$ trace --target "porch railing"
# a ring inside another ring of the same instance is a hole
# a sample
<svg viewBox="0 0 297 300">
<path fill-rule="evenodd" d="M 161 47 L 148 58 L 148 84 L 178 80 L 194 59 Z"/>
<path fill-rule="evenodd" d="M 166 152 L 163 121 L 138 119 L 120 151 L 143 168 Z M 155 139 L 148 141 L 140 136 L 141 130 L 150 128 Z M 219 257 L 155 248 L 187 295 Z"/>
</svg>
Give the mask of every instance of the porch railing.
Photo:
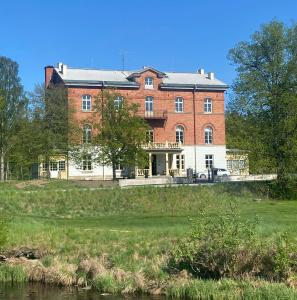
<svg viewBox="0 0 297 300">
<path fill-rule="evenodd" d="M 165 141 L 167 142 L 150 142 L 146 144 L 142 145 L 143 149 L 150 150 L 160 150 L 165 149 L 163 150 L 170 149 L 181 149 L 182 147 L 182 143 L 180 142 L 171 142 Z"/>
<path fill-rule="evenodd" d="M 146 176 L 144 175 L 149 173 L 149 169 L 137 169 L 137 176 Z"/>
</svg>

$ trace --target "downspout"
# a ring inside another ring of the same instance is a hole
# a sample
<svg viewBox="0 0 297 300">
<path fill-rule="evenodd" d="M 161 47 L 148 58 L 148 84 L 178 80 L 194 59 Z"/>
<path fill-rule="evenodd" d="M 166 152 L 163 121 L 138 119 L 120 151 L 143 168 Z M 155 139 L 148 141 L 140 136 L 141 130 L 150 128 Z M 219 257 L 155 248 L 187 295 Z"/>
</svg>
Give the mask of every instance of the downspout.
<svg viewBox="0 0 297 300">
<path fill-rule="evenodd" d="M 193 88 L 193 113 L 194 129 L 194 151 L 195 167 L 195 174 L 197 174 L 197 161 L 196 146 L 197 142 L 196 141 L 196 109 L 195 105 L 196 99 L 195 95 L 196 89 L 196 85 L 194 85 Z"/>
<path fill-rule="evenodd" d="M 104 95 L 103 91 L 104 87 L 104 81 L 102 81 L 101 97 L 101 125 L 103 125 L 103 107 Z M 105 169 L 104 160 L 102 165 L 103 169 L 103 182 L 105 179 Z"/>
</svg>

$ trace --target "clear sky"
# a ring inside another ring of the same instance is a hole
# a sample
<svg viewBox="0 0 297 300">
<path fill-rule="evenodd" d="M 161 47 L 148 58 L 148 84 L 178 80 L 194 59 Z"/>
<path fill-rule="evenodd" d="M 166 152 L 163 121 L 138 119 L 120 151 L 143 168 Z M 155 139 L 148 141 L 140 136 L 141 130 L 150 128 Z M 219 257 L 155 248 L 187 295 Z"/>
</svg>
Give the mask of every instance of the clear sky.
<svg viewBox="0 0 297 300">
<path fill-rule="evenodd" d="M 93 0 L 18 0 L 0 0 L 0 55 L 8 56 L 19 63 L 22 82 L 27 91 L 33 90 L 35 83 L 44 82 L 44 65 L 55 65 L 60 61 L 72 67 L 115 69 L 122 69 L 122 54 L 125 53 L 125 69 L 136 69 L 146 66 L 152 66 L 163 71 L 195 71 L 201 67 L 209 71 L 213 71 L 217 77 L 230 85 L 235 77 L 235 72 L 226 57 L 229 49 L 240 41 L 245 40 L 262 24 L 276 18 L 290 25 L 293 21 L 297 21 L 297 0 L 234 0 L 224 1 L 214 0 L 210 1 L 204 0 L 111 0 L 107 1 Z"/>
</svg>

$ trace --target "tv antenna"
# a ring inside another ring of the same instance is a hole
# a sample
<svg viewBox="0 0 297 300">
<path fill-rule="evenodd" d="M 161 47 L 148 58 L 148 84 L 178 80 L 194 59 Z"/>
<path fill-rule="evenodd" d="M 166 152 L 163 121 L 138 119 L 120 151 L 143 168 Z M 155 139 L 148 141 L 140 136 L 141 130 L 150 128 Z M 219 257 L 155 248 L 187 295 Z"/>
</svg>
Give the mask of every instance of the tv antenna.
<svg viewBox="0 0 297 300">
<path fill-rule="evenodd" d="M 126 60 L 127 54 L 133 54 L 136 52 L 125 51 L 121 51 L 120 55 L 121 55 L 122 70 L 123 72 L 126 68 Z"/>
</svg>

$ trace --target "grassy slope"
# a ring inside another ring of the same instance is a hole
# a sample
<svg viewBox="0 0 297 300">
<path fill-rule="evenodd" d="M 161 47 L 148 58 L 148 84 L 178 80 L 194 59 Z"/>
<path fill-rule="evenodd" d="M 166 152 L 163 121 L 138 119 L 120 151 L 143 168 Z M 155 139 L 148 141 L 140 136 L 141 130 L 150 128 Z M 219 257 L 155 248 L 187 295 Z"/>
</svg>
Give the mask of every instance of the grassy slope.
<svg viewBox="0 0 297 300">
<path fill-rule="evenodd" d="M 147 276 L 161 281 L 167 276 L 162 266 L 167 253 L 176 239 L 185 236 L 190 229 L 189 219 L 194 218 L 197 213 L 203 209 L 209 210 L 215 213 L 223 213 L 232 205 L 236 205 L 239 212 L 245 218 L 254 218 L 257 214 L 261 219 L 261 225 L 259 229 L 264 236 L 269 236 L 283 232 L 289 232 L 291 238 L 297 239 L 297 226 L 296 222 L 297 206 L 296 201 L 273 201 L 252 192 L 245 186 L 224 185 L 195 187 L 159 188 L 142 188 L 119 190 L 121 189 L 83 190 L 76 183 L 56 182 L 40 187 L 27 187 L 21 190 L 16 190 L 12 184 L 0 185 L 0 208 L 12 218 L 7 249 L 23 246 L 40 248 L 49 252 L 42 261 L 50 266 L 55 259 L 77 264 L 81 257 L 96 257 L 107 254 L 112 265 L 127 271 L 142 272 Z M 167 292 L 178 296 L 178 292 L 171 288 Z"/>
</svg>

